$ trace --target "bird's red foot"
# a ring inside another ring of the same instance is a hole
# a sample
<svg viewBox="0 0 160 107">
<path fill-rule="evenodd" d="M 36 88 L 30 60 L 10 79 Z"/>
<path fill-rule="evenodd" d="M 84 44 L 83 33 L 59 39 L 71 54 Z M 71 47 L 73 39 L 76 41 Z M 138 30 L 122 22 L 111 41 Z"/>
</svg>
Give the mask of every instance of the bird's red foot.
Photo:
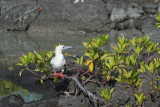
<svg viewBox="0 0 160 107">
<path fill-rule="evenodd" d="M 64 76 L 62 72 L 60 73 L 56 73 L 56 70 L 53 75 L 53 77 L 59 76 L 60 77 L 63 79 L 64 79 Z"/>
</svg>

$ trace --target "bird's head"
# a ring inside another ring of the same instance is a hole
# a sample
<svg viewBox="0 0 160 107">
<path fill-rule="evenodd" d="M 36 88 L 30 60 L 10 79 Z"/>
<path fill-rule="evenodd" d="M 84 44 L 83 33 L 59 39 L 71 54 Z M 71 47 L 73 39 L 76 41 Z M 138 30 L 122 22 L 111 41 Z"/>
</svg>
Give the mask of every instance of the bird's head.
<svg viewBox="0 0 160 107">
<path fill-rule="evenodd" d="M 68 46 L 60 45 L 56 47 L 55 52 L 56 53 L 62 53 L 63 50 L 70 48 L 72 48 L 72 46 Z"/>
</svg>

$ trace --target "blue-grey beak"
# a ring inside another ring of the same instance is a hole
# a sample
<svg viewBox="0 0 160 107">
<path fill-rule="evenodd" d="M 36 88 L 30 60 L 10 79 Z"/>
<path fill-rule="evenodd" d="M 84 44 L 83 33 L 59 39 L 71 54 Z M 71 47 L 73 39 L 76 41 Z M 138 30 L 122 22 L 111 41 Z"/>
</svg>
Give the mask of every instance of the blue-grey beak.
<svg viewBox="0 0 160 107">
<path fill-rule="evenodd" d="M 64 46 L 63 48 L 64 50 L 67 49 L 72 48 L 72 46 Z"/>
</svg>

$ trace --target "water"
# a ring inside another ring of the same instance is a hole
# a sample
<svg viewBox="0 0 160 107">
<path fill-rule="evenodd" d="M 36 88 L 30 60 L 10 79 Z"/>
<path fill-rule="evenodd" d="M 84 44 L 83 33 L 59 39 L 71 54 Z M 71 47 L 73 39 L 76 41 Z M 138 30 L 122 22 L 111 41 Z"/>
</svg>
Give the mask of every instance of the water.
<svg viewBox="0 0 160 107">
<path fill-rule="evenodd" d="M 5 97 L 11 94 L 20 94 L 22 96 L 25 101 L 25 102 L 29 102 L 39 100 L 42 98 L 42 94 L 39 94 L 34 92 L 30 92 L 29 90 L 21 88 L 21 87 L 16 85 L 10 81 L 5 80 L 1 78 L 0 79 L 0 100 Z"/>
</svg>

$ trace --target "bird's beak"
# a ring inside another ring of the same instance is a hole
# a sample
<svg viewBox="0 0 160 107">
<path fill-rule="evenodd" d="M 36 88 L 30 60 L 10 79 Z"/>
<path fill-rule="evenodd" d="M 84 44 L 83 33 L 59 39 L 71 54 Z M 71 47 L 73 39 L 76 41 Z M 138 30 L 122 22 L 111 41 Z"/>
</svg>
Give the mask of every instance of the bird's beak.
<svg viewBox="0 0 160 107">
<path fill-rule="evenodd" d="M 64 46 L 63 50 L 64 48 L 64 50 L 70 48 L 72 48 L 72 46 Z"/>
</svg>

